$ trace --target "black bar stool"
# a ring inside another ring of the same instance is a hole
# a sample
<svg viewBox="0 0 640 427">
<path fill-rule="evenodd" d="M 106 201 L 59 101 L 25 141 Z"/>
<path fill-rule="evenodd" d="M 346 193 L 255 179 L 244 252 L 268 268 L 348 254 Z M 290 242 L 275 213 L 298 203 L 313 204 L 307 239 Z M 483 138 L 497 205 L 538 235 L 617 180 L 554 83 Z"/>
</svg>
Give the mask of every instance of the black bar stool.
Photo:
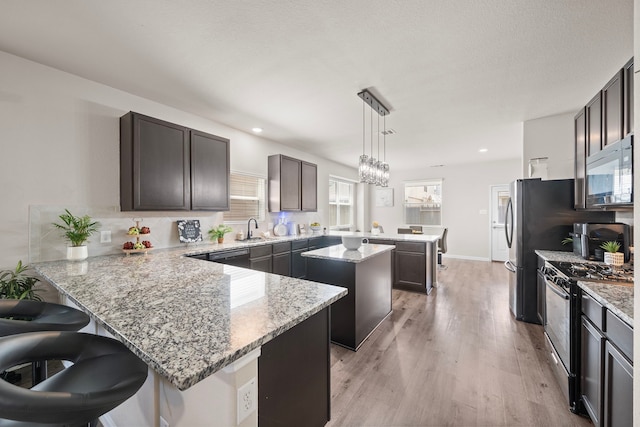
<svg viewBox="0 0 640 427">
<path fill-rule="evenodd" d="M 55 359 L 72 361 L 73 365 L 54 375 L 30 389 L 22 388 L 0 380 L 0 427 L 53 426 L 95 424 L 98 417 L 116 407 L 135 394 L 146 380 L 148 370 L 147 365 L 120 342 L 111 338 L 84 333 L 61 331 L 21 333 L 0 338 L 0 371 L 28 361 Z"/>
<path fill-rule="evenodd" d="M 26 300 L 0 299 L 0 337 L 28 332 L 43 331 L 77 331 L 87 325 L 90 319 L 88 315 L 76 309 L 63 305 L 38 301 Z M 32 363 L 32 380 L 34 385 L 45 379 L 47 375 L 47 366 L 46 361 Z"/>
</svg>

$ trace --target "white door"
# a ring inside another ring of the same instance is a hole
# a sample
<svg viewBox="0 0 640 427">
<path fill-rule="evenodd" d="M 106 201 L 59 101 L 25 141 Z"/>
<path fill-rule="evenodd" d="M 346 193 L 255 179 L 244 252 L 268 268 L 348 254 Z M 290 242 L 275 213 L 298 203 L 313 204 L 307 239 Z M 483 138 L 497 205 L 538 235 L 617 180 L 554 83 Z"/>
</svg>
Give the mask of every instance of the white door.
<svg viewBox="0 0 640 427">
<path fill-rule="evenodd" d="M 504 221 L 506 209 L 509 198 L 509 185 L 497 185 L 491 187 L 491 237 L 492 241 L 491 248 L 491 257 L 493 261 L 506 261 L 508 258 L 508 249 L 506 241 L 504 226 Z"/>
</svg>

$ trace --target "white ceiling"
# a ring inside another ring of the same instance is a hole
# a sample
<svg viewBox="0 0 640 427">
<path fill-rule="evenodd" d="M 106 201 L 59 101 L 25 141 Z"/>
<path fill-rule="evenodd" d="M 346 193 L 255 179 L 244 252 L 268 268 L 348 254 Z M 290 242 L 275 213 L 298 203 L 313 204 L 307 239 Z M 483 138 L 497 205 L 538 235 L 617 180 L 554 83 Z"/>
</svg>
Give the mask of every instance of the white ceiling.
<svg viewBox="0 0 640 427">
<path fill-rule="evenodd" d="M 250 132 L 251 127 L 261 126 L 265 137 L 355 167 L 362 150 L 362 102 L 355 94 L 368 87 L 391 111 L 386 124 L 398 133 L 387 138 L 387 161 L 396 169 L 520 157 L 522 146 L 522 121 L 580 109 L 633 54 L 633 0 L 588 1 L 584 0 L 252 0 L 64 0 L 3 0 L 0 4 L 0 50 L 47 65 Z M 478 154 L 478 148 L 489 148 L 488 153 Z"/>
</svg>

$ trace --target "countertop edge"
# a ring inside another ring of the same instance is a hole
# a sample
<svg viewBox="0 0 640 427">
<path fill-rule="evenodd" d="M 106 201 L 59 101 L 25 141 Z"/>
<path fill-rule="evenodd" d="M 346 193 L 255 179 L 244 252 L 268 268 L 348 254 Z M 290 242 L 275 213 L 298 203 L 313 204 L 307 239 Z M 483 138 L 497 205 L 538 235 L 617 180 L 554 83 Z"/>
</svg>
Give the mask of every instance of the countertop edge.
<svg viewBox="0 0 640 427">
<path fill-rule="evenodd" d="M 632 328 L 634 327 L 633 318 L 626 313 L 615 304 L 611 302 L 593 287 L 596 286 L 601 286 L 617 287 L 621 289 L 627 288 L 632 290 L 631 295 L 631 299 L 633 299 L 633 287 L 629 286 L 583 281 L 578 281 L 578 286 L 606 308 L 617 316 Z"/>
</svg>

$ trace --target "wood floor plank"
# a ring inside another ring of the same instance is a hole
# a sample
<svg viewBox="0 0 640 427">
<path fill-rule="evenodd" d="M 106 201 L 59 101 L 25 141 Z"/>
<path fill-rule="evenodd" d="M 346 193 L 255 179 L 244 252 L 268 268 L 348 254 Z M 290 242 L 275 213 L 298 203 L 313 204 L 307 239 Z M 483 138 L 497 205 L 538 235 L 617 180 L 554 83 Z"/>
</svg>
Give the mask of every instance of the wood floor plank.
<svg viewBox="0 0 640 427">
<path fill-rule="evenodd" d="M 590 421 L 569 411 L 546 357 L 541 326 L 515 321 L 508 310 L 508 274 L 501 263 L 446 259 L 447 269 L 439 271 L 439 284 L 429 296 L 400 290 L 393 290 L 393 311 L 356 353 L 332 344 L 331 350 L 332 418 L 327 427 L 386 426 L 589 426 Z"/>
</svg>

